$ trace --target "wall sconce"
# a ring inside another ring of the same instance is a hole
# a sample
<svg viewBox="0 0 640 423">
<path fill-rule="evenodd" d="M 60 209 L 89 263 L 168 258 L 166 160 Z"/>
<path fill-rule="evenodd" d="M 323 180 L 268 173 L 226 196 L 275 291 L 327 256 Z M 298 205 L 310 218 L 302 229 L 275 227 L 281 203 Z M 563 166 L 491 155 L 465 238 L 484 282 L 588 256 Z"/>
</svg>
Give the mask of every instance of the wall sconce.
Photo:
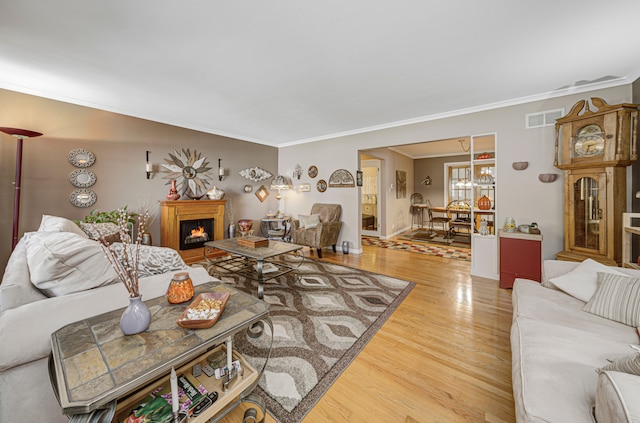
<svg viewBox="0 0 640 423">
<path fill-rule="evenodd" d="M 298 163 L 295 167 L 293 174 L 293 177 L 296 179 L 300 180 L 301 177 L 303 173 L 303 169 Z"/>
<path fill-rule="evenodd" d="M 225 176 L 225 170 L 222 166 L 221 168 L 221 160 L 219 157 L 218 162 L 218 175 L 219 181 L 223 181 L 223 180 Z"/>
<path fill-rule="evenodd" d="M 145 167 L 146 171 L 146 175 L 147 179 L 150 179 L 151 175 L 151 174 L 153 171 L 153 167 L 152 163 L 149 162 L 149 157 L 150 151 L 147 150 L 146 153 L 146 165 Z"/>
</svg>

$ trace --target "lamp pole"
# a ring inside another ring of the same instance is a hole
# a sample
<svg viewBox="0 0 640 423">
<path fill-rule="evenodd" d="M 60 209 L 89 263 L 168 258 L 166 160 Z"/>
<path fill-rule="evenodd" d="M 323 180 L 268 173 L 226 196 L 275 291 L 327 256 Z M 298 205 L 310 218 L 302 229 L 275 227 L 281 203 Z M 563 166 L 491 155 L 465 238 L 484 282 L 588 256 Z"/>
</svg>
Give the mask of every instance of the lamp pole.
<svg viewBox="0 0 640 423">
<path fill-rule="evenodd" d="M 0 127 L 0 131 L 15 137 L 17 138 L 16 164 L 15 179 L 13 218 L 12 243 L 12 251 L 14 250 L 18 241 L 18 237 L 20 205 L 21 183 L 22 165 L 23 139 L 26 138 L 37 137 L 42 135 L 42 133 L 22 129 L 5 127 Z"/>
</svg>

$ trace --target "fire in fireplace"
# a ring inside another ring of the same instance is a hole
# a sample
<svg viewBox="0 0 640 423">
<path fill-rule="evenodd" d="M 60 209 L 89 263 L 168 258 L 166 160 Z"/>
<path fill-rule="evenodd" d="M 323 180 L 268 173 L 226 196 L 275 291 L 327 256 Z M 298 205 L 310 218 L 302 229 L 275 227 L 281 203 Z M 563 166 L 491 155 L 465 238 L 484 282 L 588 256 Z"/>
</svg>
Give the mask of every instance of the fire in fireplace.
<svg viewBox="0 0 640 423">
<path fill-rule="evenodd" d="M 185 250 L 202 247 L 206 241 L 214 240 L 214 218 L 208 219 L 186 220 L 180 221 L 180 250 Z"/>
</svg>

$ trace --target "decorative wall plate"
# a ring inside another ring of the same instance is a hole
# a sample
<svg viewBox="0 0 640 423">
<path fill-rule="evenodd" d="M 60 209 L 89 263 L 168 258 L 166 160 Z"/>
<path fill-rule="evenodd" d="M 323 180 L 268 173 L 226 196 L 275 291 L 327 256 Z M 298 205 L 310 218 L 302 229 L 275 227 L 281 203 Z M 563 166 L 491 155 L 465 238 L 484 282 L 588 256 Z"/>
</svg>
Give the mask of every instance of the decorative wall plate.
<svg viewBox="0 0 640 423">
<path fill-rule="evenodd" d="M 256 182 L 272 177 L 271 173 L 263 169 L 257 167 L 253 167 L 240 171 L 239 174 L 244 177 L 255 182 Z"/>
<path fill-rule="evenodd" d="M 96 202 L 97 198 L 96 194 L 93 191 L 84 189 L 77 189 L 72 192 L 70 196 L 70 201 L 73 205 L 77 207 L 84 208 L 92 206 Z"/>
<path fill-rule="evenodd" d="M 327 182 L 324 180 L 322 179 L 318 181 L 316 185 L 318 191 L 321 192 L 325 192 L 327 188 Z"/>
<path fill-rule="evenodd" d="M 268 197 L 269 193 L 267 189 L 263 184 L 256 192 L 255 194 L 261 202 L 264 202 L 267 197 Z"/>
<path fill-rule="evenodd" d="M 84 169 L 76 169 L 70 174 L 69 179 L 72 185 L 79 188 L 83 188 L 90 187 L 95 184 L 96 180 L 95 174 L 91 171 Z"/>
<path fill-rule="evenodd" d="M 68 161 L 73 165 L 77 167 L 84 168 L 89 167 L 95 163 L 95 157 L 93 153 L 87 150 L 81 148 L 77 148 L 68 153 Z"/>
<path fill-rule="evenodd" d="M 253 190 L 253 186 L 248 184 L 243 187 L 243 191 L 246 193 L 251 193 Z"/>
<path fill-rule="evenodd" d="M 166 170 L 162 171 L 166 174 L 163 179 L 176 180 L 178 184 L 178 192 L 183 196 L 187 196 L 191 198 L 201 197 L 209 190 L 208 186 L 211 175 L 208 173 L 211 169 L 206 157 L 194 150 L 182 149 L 180 153 L 175 149 L 173 154 L 169 153 L 169 159 L 164 160 L 168 163 L 160 165 Z"/>
<path fill-rule="evenodd" d="M 340 169 L 333 172 L 330 177 L 329 182 L 329 187 L 355 187 L 355 182 L 352 174 L 348 170 Z"/>
<path fill-rule="evenodd" d="M 318 170 L 316 166 L 312 165 L 313 166 L 310 166 L 308 170 L 308 174 L 311 178 L 315 178 L 318 174 Z"/>
</svg>

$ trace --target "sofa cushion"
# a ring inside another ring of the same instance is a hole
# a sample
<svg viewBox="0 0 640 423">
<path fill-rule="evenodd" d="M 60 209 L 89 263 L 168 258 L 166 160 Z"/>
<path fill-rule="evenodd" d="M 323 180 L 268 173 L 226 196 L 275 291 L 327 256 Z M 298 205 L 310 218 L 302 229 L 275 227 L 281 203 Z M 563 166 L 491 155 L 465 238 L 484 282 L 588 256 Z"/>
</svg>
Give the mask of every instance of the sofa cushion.
<svg viewBox="0 0 640 423">
<path fill-rule="evenodd" d="M 84 233 L 80 227 L 70 220 L 62 217 L 53 216 L 49 215 L 43 215 L 42 217 L 40 226 L 38 230 L 40 232 L 70 232 L 79 235 L 84 238 L 88 238 L 88 236 Z"/>
<path fill-rule="evenodd" d="M 35 231 L 24 235 L 18 242 L 7 263 L 0 287 L 0 313 L 7 310 L 35 301 L 41 300 L 47 297 L 32 285 L 27 264 L 27 256 L 26 241 Z"/>
<path fill-rule="evenodd" d="M 524 317 L 551 324 L 562 326 L 596 334 L 604 340 L 612 340 L 624 342 L 628 344 L 638 344 L 639 338 L 637 331 L 629 326 L 588 313 L 582 310 L 585 303 L 559 290 L 545 288 L 538 282 L 522 279 L 516 279 L 512 293 L 513 319 Z"/>
<path fill-rule="evenodd" d="M 598 287 L 595 293 L 589 301 L 584 307 L 583 310 L 589 313 L 628 325 L 636 327 L 640 325 L 640 279 L 606 273 L 598 273 Z"/>
<path fill-rule="evenodd" d="M 587 330 L 581 330 L 546 322 L 542 322 L 527 318 L 518 318 L 512 327 L 511 338 L 513 367 L 512 372 L 514 396 L 520 413 L 527 416 L 517 421 L 576 422 L 592 422 L 591 409 L 595 401 L 598 374 L 596 370 L 610 357 L 617 358 L 628 354 L 628 343 L 605 339 Z M 546 310 L 540 309 L 541 314 Z"/>
<path fill-rule="evenodd" d="M 173 271 L 185 270 L 188 267 L 176 250 L 165 247 L 149 246 L 141 245 L 139 252 L 138 277 L 141 278 L 161 274 Z M 123 243 L 115 243 L 110 246 L 114 249 L 120 261 L 122 261 Z M 128 248 L 133 248 L 133 245 Z"/>
<path fill-rule="evenodd" d="M 118 282 L 119 278 L 111 266 L 98 242 L 77 234 L 68 232 L 38 232 L 27 240 L 27 261 L 31 277 L 31 282 L 48 296 L 60 296 Z"/>
<path fill-rule="evenodd" d="M 596 261 L 591 259 L 587 259 L 581 263 L 571 271 L 559 276 L 550 279 L 550 282 L 559 289 L 574 297 L 586 302 L 591 298 L 596 291 L 598 286 L 597 279 L 598 272 L 604 272 L 624 276 L 624 274 Z"/>
<path fill-rule="evenodd" d="M 612 371 L 602 371 L 599 376 L 596 392 L 595 415 L 597 422 L 602 423 L 632 423 L 640 421 L 640 401 L 637 400 L 637 396 L 640 391 L 640 378 L 624 373 Z"/>
<path fill-rule="evenodd" d="M 99 240 L 102 235 L 108 243 L 121 242 L 119 226 L 116 224 L 111 222 L 97 223 L 87 223 L 81 222 L 80 225 L 81 230 L 87 234 L 90 239 Z"/>
</svg>

